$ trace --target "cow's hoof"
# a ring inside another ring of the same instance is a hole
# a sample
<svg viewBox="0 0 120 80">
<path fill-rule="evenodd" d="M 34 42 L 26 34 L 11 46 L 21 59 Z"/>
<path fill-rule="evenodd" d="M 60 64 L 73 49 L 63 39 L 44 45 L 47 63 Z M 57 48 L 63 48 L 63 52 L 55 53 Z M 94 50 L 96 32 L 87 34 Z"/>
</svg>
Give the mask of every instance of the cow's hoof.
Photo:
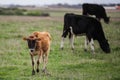
<svg viewBox="0 0 120 80">
<path fill-rule="evenodd" d="M 43 69 L 42 72 L 45 73 L 46 71 L 47 70 Z"/>
<path fill-rule="evenodd" d="M 85 52 L 87 52 L 87 49 L 84 49 Z"/>
<path fill-rule="evenodd" d="M 74 48 L 70 48 L 73 50 L 74 50 Z"/>
<path fill-rule="evenodd" d="M 63 46 L 62 48 L 59 49 L 62 50 L 63 50 Z"/>
<path fill-rule="evenodd" d="M 32 74 L 33 75 L 35 75 L 35 71 L 33 69 Z"/>
<path fill-rule="evenodd" d="M 36 70 L 38 74 L 39 70 L 39 69 Z"/>
</svg>

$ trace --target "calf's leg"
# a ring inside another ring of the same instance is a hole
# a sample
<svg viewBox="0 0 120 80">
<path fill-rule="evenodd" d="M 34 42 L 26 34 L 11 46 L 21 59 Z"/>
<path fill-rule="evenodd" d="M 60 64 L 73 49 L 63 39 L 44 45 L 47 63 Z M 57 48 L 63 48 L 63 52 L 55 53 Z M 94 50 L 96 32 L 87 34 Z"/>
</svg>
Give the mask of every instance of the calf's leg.
<svg viewBox="0 0 120 80">
<path fill-rule="evenodd" d="M 48 60 L 48 54 L 44 54 L 46 55 L 43 55 L 43 72 L 46 73 L 46 67 Z"/>
<path fill-rule="evenodd" d="M 32 75 L 35 75 L 34 63 L 34 59 L 32 54 L 31 56 L 32 64 Z"/>
<path fill-rule="evenodd" d="M 93 54 L 95 54 L 94 47 L 94 43 L 93 39 L 91 39 L 90 44 L 91 49 Z"/>
<path fill-rule="evenodd" d="M 85 47 L 84 51 L 87 51 L 88 47 L 88 44 L 89 42 L 87 37 L 85 37 Z"/>
<path fill-rule="evenodd" d="M 73 51 L 74 49 L 74 35 L 72 34 L 70 38 L 70 44 Z"/>
<path fill-rule="evenodd" d="M 64 44 L 64 39 L 66 38 L 62 37 L 61 42 L 60 48 L 63 50 Z"/>
<path fill-rule="evenodd" d="M 37 68 L 36 71 L 39 72 L 39 67 L 41 55 L 40 53 L 38 56 L 37 64 Z"/>
<path fill-rule="evenodd" d="M 73 51 L 74 49 L 74 35 L 72 27 L 70 27 L 70 32 L 71 36 L 69 36 L 70 42 L 70 44 Z"/>
</svg>

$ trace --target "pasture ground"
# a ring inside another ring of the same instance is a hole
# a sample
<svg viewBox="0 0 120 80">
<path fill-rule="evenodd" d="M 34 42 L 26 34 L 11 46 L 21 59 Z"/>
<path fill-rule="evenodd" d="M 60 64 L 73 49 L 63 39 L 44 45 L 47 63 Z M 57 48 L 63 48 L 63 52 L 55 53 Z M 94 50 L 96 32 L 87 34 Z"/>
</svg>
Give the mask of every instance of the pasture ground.
<svg viewBox="0 0 120 80">
<path fill-rule="evenodd" d="M 106 54 L 101 50 L 97 41 L 95 41 L 95 50 L 96 54 L 94 55 L 91 54 L 90 49 L 88 52 L 84 52 L 84 37 L 79 37 L 75 38 L 75 49 L 73 52 L 70 48 L 69 41 L 66 37 L 64 50 L 60 50 L 60 45 L 61 37 L 63 26 L 63 17 L 66 12 L 72 12 L 76 13 L 81 14 L 81 10 L 77 9 L 78 10 L 72 9 L 59 9 L 61 10 L 55 9 L 57 10 L 51 9 L 42 9 L 42 11 L 47 12 L 49 12 L 51 16 L 49 17 L 39 17 L 19 16 L 0 16 L 0 80 L 120 80 L 120 11 L 114 10 L 108 10 L 107 12 L 110 17 L 111 15 L 111 20 L 110 24 L 106 24 L 102 21 L 101 20 L 106 37 L 109 41 L 111 49 L 111 53 L 110 54 Z M 22 40 L 22 37 L 30 35 L 30 34 L 35 31 L 49 31 L 52 36 L 52 40 L 51 49 L 49 57 L 49 61 L 47 67 L 48 72 L 52 75 L 46 75 L 41 72 L 33 76 L 31 74 L 32 69 L 31 62 L 26 42 Z"/>
</svg>

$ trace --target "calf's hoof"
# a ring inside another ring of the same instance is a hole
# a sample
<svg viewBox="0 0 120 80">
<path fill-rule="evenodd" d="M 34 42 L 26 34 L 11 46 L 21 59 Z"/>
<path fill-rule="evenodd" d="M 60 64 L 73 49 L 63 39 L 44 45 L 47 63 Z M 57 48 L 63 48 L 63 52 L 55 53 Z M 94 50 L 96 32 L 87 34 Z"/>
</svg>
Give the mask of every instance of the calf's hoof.
<svg viewBox="0 0 120 80">
<path fill-rule="evenodd" d="M 33 69 L 32 74 L 33 75 L 35 75 L 35 71 Z"/>
<path fill-rule="evenodd" d="M 47 70 L 43 69 L 42 72 L 45 73 L 46 71 Z"/>
<path fill-rule="evenodd" d="M 38 74 L 39 70 L 39 69 L 36 70 Z"/>
<path fill-rule="evenodd" d="M 84 49 L 85 52 L 87 52 L 87 49 Z"/>
<path fill-rule="evenodd" d="M 63 50 L 63 46 L 62 48 L 59 49 L 62 50 Z"/>
<path fill-rule="evenodd" d="M 70 48 L 73 50 L 74 50 L 74 48 Z"/>
<path fill-rule="evenodd" d="M 46 75 L 51 76 L 50 72 L 49 74 L 48 71 L 45 69 L 43 69 L 42 72 Z"/>
</svg>

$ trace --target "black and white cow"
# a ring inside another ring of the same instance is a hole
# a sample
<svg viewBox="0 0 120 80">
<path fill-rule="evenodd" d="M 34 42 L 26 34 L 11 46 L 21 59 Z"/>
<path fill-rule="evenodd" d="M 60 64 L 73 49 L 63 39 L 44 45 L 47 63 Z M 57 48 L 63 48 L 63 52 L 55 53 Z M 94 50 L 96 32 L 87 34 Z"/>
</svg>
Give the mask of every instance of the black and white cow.
<svg viewBox="0 0 120 80">
<path fill-rule="evenodd" d="M 104 19 L 104 22 L 108 24 L 110 20 L 110 17 L 107 17 L 106 11 L 105 10 L 103 6 L 101 5 L 95 4 L 91 4 L 85 3 L 82 5 L 83 15 L 89 15 L 87 14 L 91 15 L 95 15 L 98 20 L 103 19 Z"/>
<path fill-rule="evenodd" d="M 99 43 L 102 50 L 107 53 L 110 53 L 110 49 L 109 44 L 106 38 L 105 37 L 102 27 L 101 23 L 96 19 L 95 18 L 82 15 L 78 15 L 71 13 L 66 13 L 64 17 L 64 25 L 62 37 L 61 44 L 60 46 L 62 50 L 63 49 L 64 41 L 64 40 L 67 36 L 69 34 L 70 43 L 73 50 L 74 48 L 73 41 L 74 35 L 78 36 L 83 34 L 86 35 L 85 46 L 86 51 L 87 50 L 87 46 L 89 42 L 93 53 L 95 53 L 94 50 L 94 44 L 93 40 L 97 40 Z"/>
</svg>

